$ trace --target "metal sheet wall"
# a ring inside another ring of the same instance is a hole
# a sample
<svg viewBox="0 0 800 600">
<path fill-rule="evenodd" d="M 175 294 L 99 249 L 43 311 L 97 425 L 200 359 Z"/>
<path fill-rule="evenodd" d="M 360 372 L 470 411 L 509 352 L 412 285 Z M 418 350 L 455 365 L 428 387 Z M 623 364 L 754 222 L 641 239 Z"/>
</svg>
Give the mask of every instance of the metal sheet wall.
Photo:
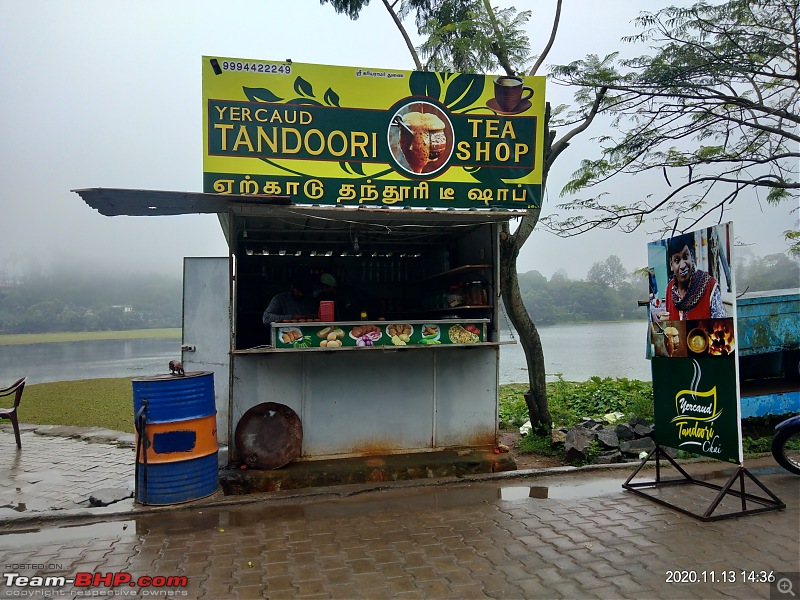
<svg viewBox="0 0 800 600">
<path fill-rule="evenodd" d="M 306 458 L 321 458 L 340 455 L 367 455 L 407 451 L 429 451 L 445 447 L 490 445 L 495 441 L 497 410 L 497 371 L 498 347 L 458 348 L 397 351 L 309 352 L 235 355 L 231 414 L 234 428 L 243 414 L 251 407 L 262 402 L 279 402 L 290 406 L 301 418 L 304 432 L 302 456 Z M 232 448 L 231 459 L 238 459 Z"/>
</svg>

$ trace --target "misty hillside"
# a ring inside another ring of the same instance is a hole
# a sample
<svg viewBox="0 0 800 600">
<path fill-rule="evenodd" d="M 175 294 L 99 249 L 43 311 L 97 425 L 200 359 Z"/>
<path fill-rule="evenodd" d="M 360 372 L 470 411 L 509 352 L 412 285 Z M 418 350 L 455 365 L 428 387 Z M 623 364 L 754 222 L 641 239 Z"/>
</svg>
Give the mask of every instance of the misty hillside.
<svg viewBox="0 0 800 600">
<path fill-rule="evenodd" d="M 147 328 L 181 327 L 182 284 L 179 279 L 164 276 L 122 273 L 103 274 L 63 270 L 54 274 L 30 276 L 20 280 L 0 280 L 0 334 L 75 331 L 121 330 Z"/>
</svg>

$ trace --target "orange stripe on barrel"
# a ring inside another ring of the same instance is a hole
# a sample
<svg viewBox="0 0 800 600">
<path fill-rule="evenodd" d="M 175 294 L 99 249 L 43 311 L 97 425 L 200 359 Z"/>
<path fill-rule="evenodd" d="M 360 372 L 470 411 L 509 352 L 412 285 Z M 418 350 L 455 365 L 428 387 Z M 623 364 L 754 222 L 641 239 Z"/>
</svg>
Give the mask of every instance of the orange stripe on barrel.
<svg viewBox="0 0 800 600">
<path fill-rule="evenodd" d="M 148 423 L 145 430 L 148 442 L 147 446 L 147 463 L 165 463 L 181 461 L 207 456 L 218 452 L 216 414 L 200 418 L 166 423 Z M 140 458 L 140 463 L 145 461 Z"/>
</svg>

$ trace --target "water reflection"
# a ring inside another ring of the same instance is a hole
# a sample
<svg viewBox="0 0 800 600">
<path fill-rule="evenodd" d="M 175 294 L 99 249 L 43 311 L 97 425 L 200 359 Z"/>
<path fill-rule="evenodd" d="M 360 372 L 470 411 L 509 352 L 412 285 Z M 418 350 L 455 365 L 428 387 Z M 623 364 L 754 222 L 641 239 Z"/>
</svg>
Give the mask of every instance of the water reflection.
<svg viewBox="0 0 800 600">
<path fill-rule="evenodd" d="M 168 372 L 168 364 L 171 359 L 180 358 L 180 339 L 160 339 L 97 340 L 89 341 L 43 343 L 0 346 L 0 382 L 13 381 L 22 376 L 28 376 L 28 384 L 101 378 L 148 376 Z"/>
<path fill-rule="evenodd" d="M 67 543 L 75 544 L 79 540 L 105 539 L 114 538 L 122 540 L 135 538 L 136 532 L 136 522 L 131 520 L 113 521 L 83 525 L 73 525 L 61 527 L 34 528 L 22 530 L 16 530 L 11 533 L 0 533 L 0 550 L 5 550 L 40 546 L 44 547 Z"/>
</svg>

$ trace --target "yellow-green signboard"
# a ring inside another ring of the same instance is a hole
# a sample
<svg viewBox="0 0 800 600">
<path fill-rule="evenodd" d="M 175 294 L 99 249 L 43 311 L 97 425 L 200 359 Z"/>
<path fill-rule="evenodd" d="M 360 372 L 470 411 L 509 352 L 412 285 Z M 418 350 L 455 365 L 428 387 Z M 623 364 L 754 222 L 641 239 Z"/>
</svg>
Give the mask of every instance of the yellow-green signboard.
<svg viewBox="0 0 800 600">
<path fill-rule="evenodd" d="M 295 203 L 345 206 L 525 209 L 541 205 L 545 93 L 545 77 L 516 77 L 387 70 L 215 57 L 202 57 L 204 156 L 204 191 L 209 193 L 290 196 Z"/>
</svg>

